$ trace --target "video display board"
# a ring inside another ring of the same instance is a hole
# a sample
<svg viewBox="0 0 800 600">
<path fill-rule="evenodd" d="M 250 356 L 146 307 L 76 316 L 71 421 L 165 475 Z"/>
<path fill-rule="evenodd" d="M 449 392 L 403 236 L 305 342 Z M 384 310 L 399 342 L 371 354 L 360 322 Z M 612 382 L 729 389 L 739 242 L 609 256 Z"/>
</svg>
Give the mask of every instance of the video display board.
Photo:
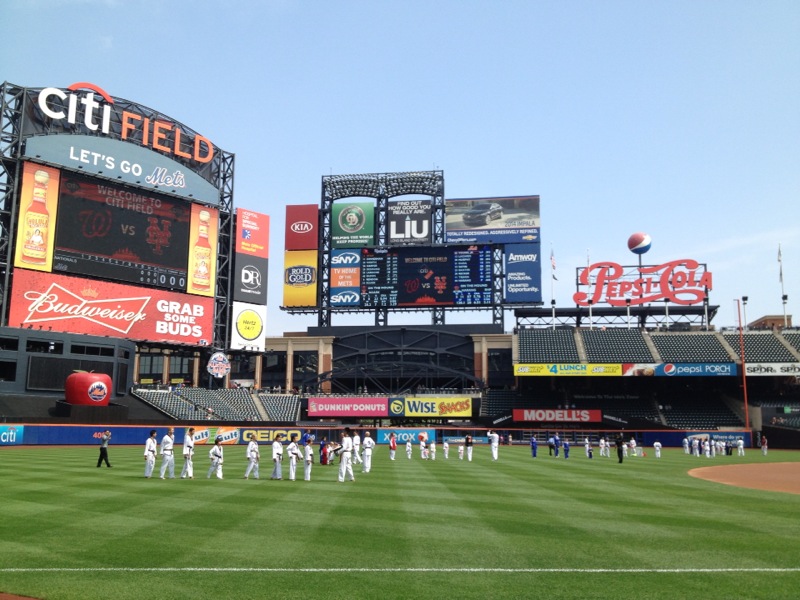
<svg viewBox="0 0 800 600">
<path fill-rule="evenodd" d="M 361 256 L 361 305 L 366 308 L 384 307 L 435 306 L 477 306 L 490 305 L 492 298 L 492 254 L 490 246 L 460 246 L 456 247 L 429 247 L 425 248 L 409 247 L 386 249 L 363 249 Z"/>
<path fill-rule="evenodd" d="M 136 284 L 185 291 L 187 287 L 190 231 L 192 204 L 151 193 L 109 184 L 101 180 L 84 177 L 66 171 L 62 172 L 58 207 L 59 211 L 54 248 L 53 271 L 110 279 Z"/>
</svg>

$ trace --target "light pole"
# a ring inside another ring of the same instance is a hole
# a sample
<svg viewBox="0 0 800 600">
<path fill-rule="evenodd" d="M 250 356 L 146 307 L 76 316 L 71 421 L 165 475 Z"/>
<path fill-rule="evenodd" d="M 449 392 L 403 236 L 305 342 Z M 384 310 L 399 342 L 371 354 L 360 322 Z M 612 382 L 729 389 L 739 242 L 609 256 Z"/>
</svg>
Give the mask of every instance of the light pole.
<svg viewBox="0 0 800 600">
<path fill-rule="evenodd" d="M 789 327 L 788 326 L 786 307 L 788 299 L 788 295 L 784 294 L 782 296 L 783 307 L 784 329 Z"/>
<path fill-rule="evenodd" d="M 631 301 L 630 297 L 625 299 L 626 304 L 627 318 L 627 328 L 630 329 L 631 327 L 631 318 L 630 320 L 631 315 L 630 310 L 631 305 Z"/>
<path fill-rule="evenodd" d="M 748 328 L 748 322 L 746 313 L 746 309 L 748 298 L 748 296 L 742 296 L 741 301 L 742 299 L 742 309 L 744 321 L 743 324 L 745 330 L 749 329 Z"/>
<path fill-rule="evenodd" d="M 746 429 L 750 429 L 749 411 L 746 374 L 746 362 L 744 338 L 742 324 L 742 316 L 740 300 L 736 298 L 737 306 L 737 313 L 739 324 L 740 359 L 742 372 L 742 381 L 743 397 L 745 412 L 745 425 Z"/>
</svg>

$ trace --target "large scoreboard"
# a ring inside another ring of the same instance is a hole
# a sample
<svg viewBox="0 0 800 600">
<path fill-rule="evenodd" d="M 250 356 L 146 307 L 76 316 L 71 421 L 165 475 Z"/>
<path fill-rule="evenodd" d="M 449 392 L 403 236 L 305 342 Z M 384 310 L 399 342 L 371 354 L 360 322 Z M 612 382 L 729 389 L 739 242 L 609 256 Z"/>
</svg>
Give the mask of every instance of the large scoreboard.
<svg viewBox="0 0 800 600">
<path fill-rule="evenodd" d="M 492 303 L 492 254 L 490 246 L 459 246 L 455 247 L 407 247 L 383 249 L 363 249 L 361 259 L 361 306 L 367 308 L 384 307 L 441 306 L 484 306 Z"/>
<path fill-rule="evenodd" d="M 149 192 L 110 184 L 100 179 L 62 172 L 58 207 L 58 221 L 54 245 L 53 270 L 63 273 L 105 278 L 134 284 L 186 291 L 191 213 L 190 203 Z"/>
</svg>

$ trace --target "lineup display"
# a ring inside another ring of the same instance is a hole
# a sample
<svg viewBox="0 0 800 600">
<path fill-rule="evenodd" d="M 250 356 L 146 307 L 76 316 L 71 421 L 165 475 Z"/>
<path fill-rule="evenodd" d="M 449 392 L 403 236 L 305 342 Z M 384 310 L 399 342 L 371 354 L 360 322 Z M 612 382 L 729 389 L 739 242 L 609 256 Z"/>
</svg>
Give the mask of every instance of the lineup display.
<svg viewBox="0 0 800 600">
<path fill-rule="evenodd" d="M 58 208 L 59 214 L 54 246 L 53 271 L 115 280 L 135 284 L 183 291 L 187 290 L 192 205 L 142 190 L 134 190 L 62 171 Z"/>
<path fill-rule="evenodd" d="M 492 300 L 492 254 L 490 246 L 460 246 L 456 247 L 427 247 L 423 248 L 407 247 L 387 249 L 362 249 L 361 254 L 361 286 L 360 303 L 363 308 L 430 306 L 479 306 L 490 305 Z"/>
</svg>

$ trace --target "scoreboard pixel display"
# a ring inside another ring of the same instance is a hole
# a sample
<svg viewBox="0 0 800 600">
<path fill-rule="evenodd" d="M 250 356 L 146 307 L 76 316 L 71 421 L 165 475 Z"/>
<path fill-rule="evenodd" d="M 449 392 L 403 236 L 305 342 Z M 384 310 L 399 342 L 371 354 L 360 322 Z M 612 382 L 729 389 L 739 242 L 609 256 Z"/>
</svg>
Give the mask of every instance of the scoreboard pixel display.
<svg viewBox="0 0 800 600">
<path fill-rule="evenodd" d="M 492 253 L 490 245 L 485 246 L 370 248 L 361 250 L 361 286 L 360 303 L 363 308 L 430 306 L 490 306 L 492 299 Z"/>
</svg>

